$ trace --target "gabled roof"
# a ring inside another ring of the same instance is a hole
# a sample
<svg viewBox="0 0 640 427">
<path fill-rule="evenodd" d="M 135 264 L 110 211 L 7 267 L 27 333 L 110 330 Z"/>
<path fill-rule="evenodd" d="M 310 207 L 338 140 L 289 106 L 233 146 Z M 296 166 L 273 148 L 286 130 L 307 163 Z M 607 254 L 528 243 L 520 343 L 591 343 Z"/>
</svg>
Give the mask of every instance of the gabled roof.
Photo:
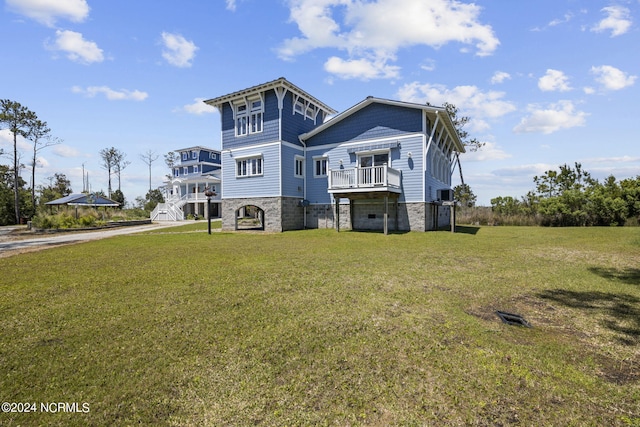
<svg viewBox="0 0 640 427">
<path fill-rule="evenodd" d="M 368 106 L 375 103 L 396 106 L 406 108 L 418 109 L 426 112 L 431 122 L 435 123 L 436 118 L 439 117 L 454 141 L 455 145 L 459 152 L 465 152 L 464 145 L 460 139 L 455 127 L 449 115 L 444 107 L 436 107 L 423 104 L 391 100 L 368 96 L 366 99 L 333 117 L 311 131 L 299 136 L 300 141 L 304 141 L 312 137 L 330 127 L 349 117 Z"/>
<path fill-rule="evenodd" d="M 190 146 L 192 147 L 188 147 L 180 149 L 173 150 L 173 151 L 178 152 L 188 151 L 195 150 L 202 150 L 220 153 L 220 150 L 215 149 L 202 146 Z"/>
<path fill-rule="evenodd" d="M 99 195 L 82 193 L 75 193 L 46 203 L 46 205 L 68 205 L 91 206 L 106 206 L 111 207 L 120 206 L 120 203 Z"/>
<path fill-rule="evenodd" d="M 238 91 L 229 94 L 203 101 L 207 104 L 216 107 L 220 106 L 227 102 L 230 102 L 263 92 L 267 90 L 274 89 L 280 87 L 284 88 L 308 100 L 323 110 L 328 114 L 336 114 L 337 111 L 325 104 L 287 80 L 283 77 L 278 78 L 278 79 Z"/>
</svg>

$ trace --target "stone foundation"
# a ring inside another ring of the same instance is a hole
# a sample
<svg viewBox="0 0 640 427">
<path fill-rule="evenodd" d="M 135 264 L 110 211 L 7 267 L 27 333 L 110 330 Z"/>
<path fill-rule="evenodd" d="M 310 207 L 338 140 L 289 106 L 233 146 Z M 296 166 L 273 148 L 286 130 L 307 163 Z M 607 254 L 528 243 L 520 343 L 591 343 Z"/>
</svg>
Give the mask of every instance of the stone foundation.
<svg viewBox="0 0 640 427">
<path fill-rule="evenodd" d="M 244 206 L 255 206 L 263 210 L 263 225 L 265 231 L 278 232 L 308 228 L 320 228 L 335 229 L 335 204 L 320 204 L 307 206 L 305 216 L 305 209 L 299 205 L 301 199 L 288 197 L 267 197 L 260 198 L 226 199 L 222 201 L 222 230 L 227 231 L 238 230 L 236 218 L 237 211 Z M 430 203 L 398 203 L 396 212 L 396 200 L 389 200 L 388 219 L 388 231 L 425 231 L 442 229 L 450 226 L 450 207 L 434 205 Z M 382 231 L 384 226 L 384 201 L 376 199 L 355 200 L 349 204 L 340 204 L 340 230 L 377 230 Z"/>
<path fill-rule="evenodd" d="M 237 213 L 239 209 L 245 206 L 255 206 L 262 210 L 262 214 L 263 230 L 271 232 L 279 232 L 293 230 L 303 229 L 304 225 L 303 207 L 299 206 L 300 198 L 282 197 L 264 197 L 260 198 L 224 199 L 222 202 L 222 227 L 223 231 L 233 231 L 238 229 L 237 220 Z"/>
</svg>

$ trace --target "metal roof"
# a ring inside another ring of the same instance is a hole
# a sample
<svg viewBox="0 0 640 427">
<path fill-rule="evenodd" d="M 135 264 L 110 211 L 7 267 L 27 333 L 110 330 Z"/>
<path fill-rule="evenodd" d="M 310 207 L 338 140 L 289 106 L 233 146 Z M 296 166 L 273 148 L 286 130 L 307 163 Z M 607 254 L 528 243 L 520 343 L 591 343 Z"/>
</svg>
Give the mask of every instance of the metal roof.
<svg viewBox="0 0 640 427">
<path fill-rule="evenodd" d="M 103 196 L 93 194 L 79 193 L 75 193 L 46 203 L 46 205 L 73 205 L 96 206 L 121 206 L 118 202 L 114 201 Z"/>
</svg>

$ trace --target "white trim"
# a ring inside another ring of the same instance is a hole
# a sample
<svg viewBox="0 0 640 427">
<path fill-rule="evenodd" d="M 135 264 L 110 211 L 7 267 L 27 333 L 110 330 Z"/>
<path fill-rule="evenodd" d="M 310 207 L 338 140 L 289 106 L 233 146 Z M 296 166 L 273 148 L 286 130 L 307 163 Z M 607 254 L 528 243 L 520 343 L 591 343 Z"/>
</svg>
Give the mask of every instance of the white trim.
<svg viewBox="0 0 640 427">
<path fill-rule="evenodd" d="M 413 133 L 405 135 L 381 138 L 360 140 L 355 142 L 342 142 L 313 146 L 315 145 L 307 146 L 307 151 L 325 150 L 329 150 L 335 148 L 342 147 L 346 147 L 367 145 L 379 143 L 387 141 L 398 141 L 406 139 L 415 138 L 419 136 L 423 136 L 423 133 Z"/>
<path fill-rule="evenodd" d="M 305 157 L 300 155 L 294 155 L 294 177 L 297 178 L 304 178 L 305 176 Z M 298 162 L 302 163 L 301 164 L 301 172 L 300 174 L 296 173 L 298 172 Z"/>
<path fill-rule="evenodd" d="M 328 155 L 317 155 L 312 157 L 313 165 L 313 177 L 316 178 L 321 178 L 328 177 L 329 171 L 329 159 Z M 323 174 L 318 174 L 316 173 L 317 169 L 316 163 L 319 161 L 324 161 L 326 162 L 325 167 L 325 173 Z"/>
<path fill-rule="evenodd" d="M 261 153 L 254 153 L 246 155 L 236 156 L 233 157 L 234 160 L 245 160 L 249 158 L 252 158 L 263 157 L 263 153 L 259 152 Z"/>
</svg>

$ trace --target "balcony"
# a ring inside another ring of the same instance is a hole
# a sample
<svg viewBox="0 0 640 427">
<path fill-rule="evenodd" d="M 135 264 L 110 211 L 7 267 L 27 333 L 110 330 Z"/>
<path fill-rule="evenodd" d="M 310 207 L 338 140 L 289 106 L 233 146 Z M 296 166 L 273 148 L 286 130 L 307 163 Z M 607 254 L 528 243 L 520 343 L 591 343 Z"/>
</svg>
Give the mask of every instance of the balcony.
<svg viewBox="0 0 640 427">
<path fill-rule="evenodd" d="M 328 177 L 328 192 L 332 194 L 357 193 L 386 192 L 401 193 L 401 171 L 389 167 L 385 165 L 369 167 L 359 167 L 348 169 L 329 170 Z"/>
</svg>

